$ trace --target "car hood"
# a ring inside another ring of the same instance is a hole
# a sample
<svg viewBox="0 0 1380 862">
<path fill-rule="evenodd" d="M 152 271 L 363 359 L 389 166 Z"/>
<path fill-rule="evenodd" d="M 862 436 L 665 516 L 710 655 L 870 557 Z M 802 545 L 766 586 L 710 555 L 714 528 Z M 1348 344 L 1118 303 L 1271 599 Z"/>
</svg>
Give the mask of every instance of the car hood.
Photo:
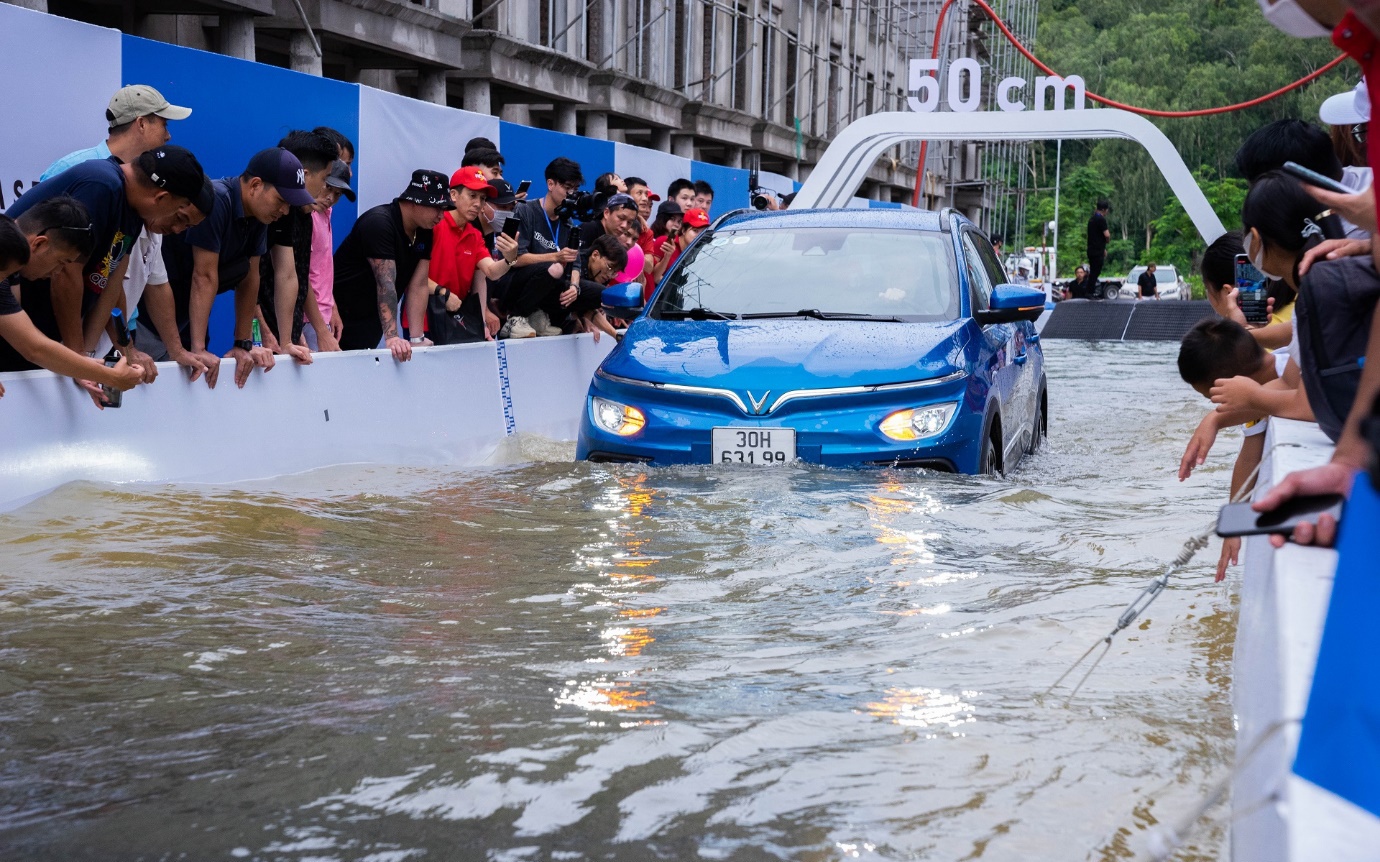
<svg viewBox="0 0 1380 862">
<path fill-rule="evenodd" d="M 607 357 L 601 368 L 606 374 L 659 383 L 679 383 L 731 389 L 753 388 L 788 389 L 887 384 L 941 377 L 965 366 L 963 349 L 967 338 L 964 320 L 935 323 L 906 323 L 796 319 L 753 321 L 665 321 L 642 317 L 633 323 L 619 347 Z"/>
</svg>

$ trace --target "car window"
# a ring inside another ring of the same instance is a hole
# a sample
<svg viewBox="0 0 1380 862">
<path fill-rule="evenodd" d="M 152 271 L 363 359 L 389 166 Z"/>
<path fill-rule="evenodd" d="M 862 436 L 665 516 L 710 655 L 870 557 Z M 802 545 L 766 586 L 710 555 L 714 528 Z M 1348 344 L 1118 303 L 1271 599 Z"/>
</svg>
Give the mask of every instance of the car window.
<svg viewBox="0 0 1380 862">
<path fill-rule="evenodd" d="M 1172 268 L 1167 267 L 1165 268 L 1157 268 L 1156 272 L 1157 284 L 1171 284 L 1177 282 L 1177 272 Z"/>
<path fill-rule="evenodd" d="M 988 310 L 990 298 L 994 283 L 979 249 L 980 245 L 975 242 L 972 233 L 964 231 L 963 241 L 972 301 L 974 311 Z M 1001 282 L 1005 282 L 1004 272 L 1001 277 Z M 994 262 L 995 256 L 991 255 Z"/>
<path fill-rule="evenodd" d="M 702 238 L 686 253 L 670 276 L 650 315 L 657 319 L 664 313 L 704 308 L 726 315 L 788 313 L 811 308 L 827 313 L 874 315 L 912 320 L 951 320 L 959 315 L 957 284 L 950 235 L 936 231 L 877 229 L 873 227 L 824 227 L 810 226 L 733 230 L 730 225 Z"/>
</svg>

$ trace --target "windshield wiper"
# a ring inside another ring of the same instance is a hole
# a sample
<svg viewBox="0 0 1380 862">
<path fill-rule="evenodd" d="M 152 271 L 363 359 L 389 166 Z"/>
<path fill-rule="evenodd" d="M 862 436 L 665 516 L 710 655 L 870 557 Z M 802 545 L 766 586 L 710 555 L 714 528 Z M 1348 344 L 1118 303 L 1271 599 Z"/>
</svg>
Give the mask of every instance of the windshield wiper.
<svg viewBox="0 0 1380 862">
<path fill-rule="evenodd" d="M 700 306 L 688 309 L 663 309 L 658 312 L 659 319 L 689 319 L 699 321 L 712 319 L 717 320 L 730 320 L 739 319 L 739 314 L 720 312 Z"/>
<path fill-rule="evenodd" d="M 818 309 L 802 309 L 793 312 L 750 313 L 741 315 L 741 319 L 745 320 L 756 319 L 775 319 L 801 317 L 823 320 L 868 321 L 902 322 L 900 318 L 894 316 L 844 312 L 824 312 Z"/>
</svg>

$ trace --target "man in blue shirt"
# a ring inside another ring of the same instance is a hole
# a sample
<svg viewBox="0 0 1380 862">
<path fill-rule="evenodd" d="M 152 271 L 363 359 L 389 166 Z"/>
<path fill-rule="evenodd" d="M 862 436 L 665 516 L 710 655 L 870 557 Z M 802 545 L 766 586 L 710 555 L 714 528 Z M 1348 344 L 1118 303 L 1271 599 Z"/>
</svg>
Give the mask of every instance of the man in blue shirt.
<svg viewBox="0 0 1380 862">
<path fill-rule="evenodd" d="M 221 359 L 208 351 L 208 328 L 211 309 L 217 295 L 234 289 L 236 316 L 233 347 L 224 357 L 236 360 L 235 381 L 242 388 L 255 365 L 270 370 L 274 365 L 274 354 L 252 339 L 252 326 L 258 304 L 260 281 L 260 258 L 267 253 L 267 225 L 288 213 L 291 207 L 310 206 L 315 200 L 305 188 L 305 169 L 293 153 L 277 147 L 257 152 L 241 175 L 212 182 L 214 204 L 205 221 L 186 231 L 181 237 L 168 237 L 163 244 L 163 257 L 176 306 L 176 319 L 185 347 L 205 364 L 208 385 L 215 388 Z"/>
<path fill-rule="evenodd" d="M 111 311 L 123 298 L 123 281 L 129 253 L 145 222 L 171 222 L 173 230 L 195 223 L 210 206 L 210 189 L 200 165 L 190 152 L 174 145 L 145 152 L 130 163 L 118 164 L 112 159 L 85 161 L 30 189 L 6 213 L 14 219 L 44 200 L 68 194 L 81 202 L 90 215 L 94 249 L 88 258 L 60 268 L 49 279 L 19 280 L 24 307 L 39 328 L 80 354 L 94 350 L 101 330 L 108 327 Z M 143 355 L 136 350 L 130 351 L 131 362 L 142 365 Z"/>
<path fill-rule="evenodd" d="M 157 90 L 146 85 L 132 85 L 117 90 L 110 100 L 106 113 L 109 130 L 109 138 L 95 146 L 74 152 L 55 161 L 40 177 L 40 181 L 45 181 L 84 161 L 114 157 L 121 163 L 132 163 L 141 153 L 166 145 L 171 139 L 167 121 L 184 119 L 191 115 L 191 109 L 170 104 Z"/>
</svg>

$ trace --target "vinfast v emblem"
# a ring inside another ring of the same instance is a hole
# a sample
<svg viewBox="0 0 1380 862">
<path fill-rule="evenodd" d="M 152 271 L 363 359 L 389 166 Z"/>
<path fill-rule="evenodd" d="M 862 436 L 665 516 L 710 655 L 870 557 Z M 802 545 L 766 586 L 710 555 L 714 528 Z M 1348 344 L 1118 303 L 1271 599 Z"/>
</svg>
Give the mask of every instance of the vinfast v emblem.
<svg viewBox="0 0 1380 862">
<path fill-rule="evenodd" d="M 771 393 L 769 389 L 762 395 L 760 399 L 755 397 L 751 391 L 747 391 L 747 396 L 753 410 L 753 413 L 758 415 L 762 414 L 764 405 L 766 404 L 767 400 Z"/>
</svg>

